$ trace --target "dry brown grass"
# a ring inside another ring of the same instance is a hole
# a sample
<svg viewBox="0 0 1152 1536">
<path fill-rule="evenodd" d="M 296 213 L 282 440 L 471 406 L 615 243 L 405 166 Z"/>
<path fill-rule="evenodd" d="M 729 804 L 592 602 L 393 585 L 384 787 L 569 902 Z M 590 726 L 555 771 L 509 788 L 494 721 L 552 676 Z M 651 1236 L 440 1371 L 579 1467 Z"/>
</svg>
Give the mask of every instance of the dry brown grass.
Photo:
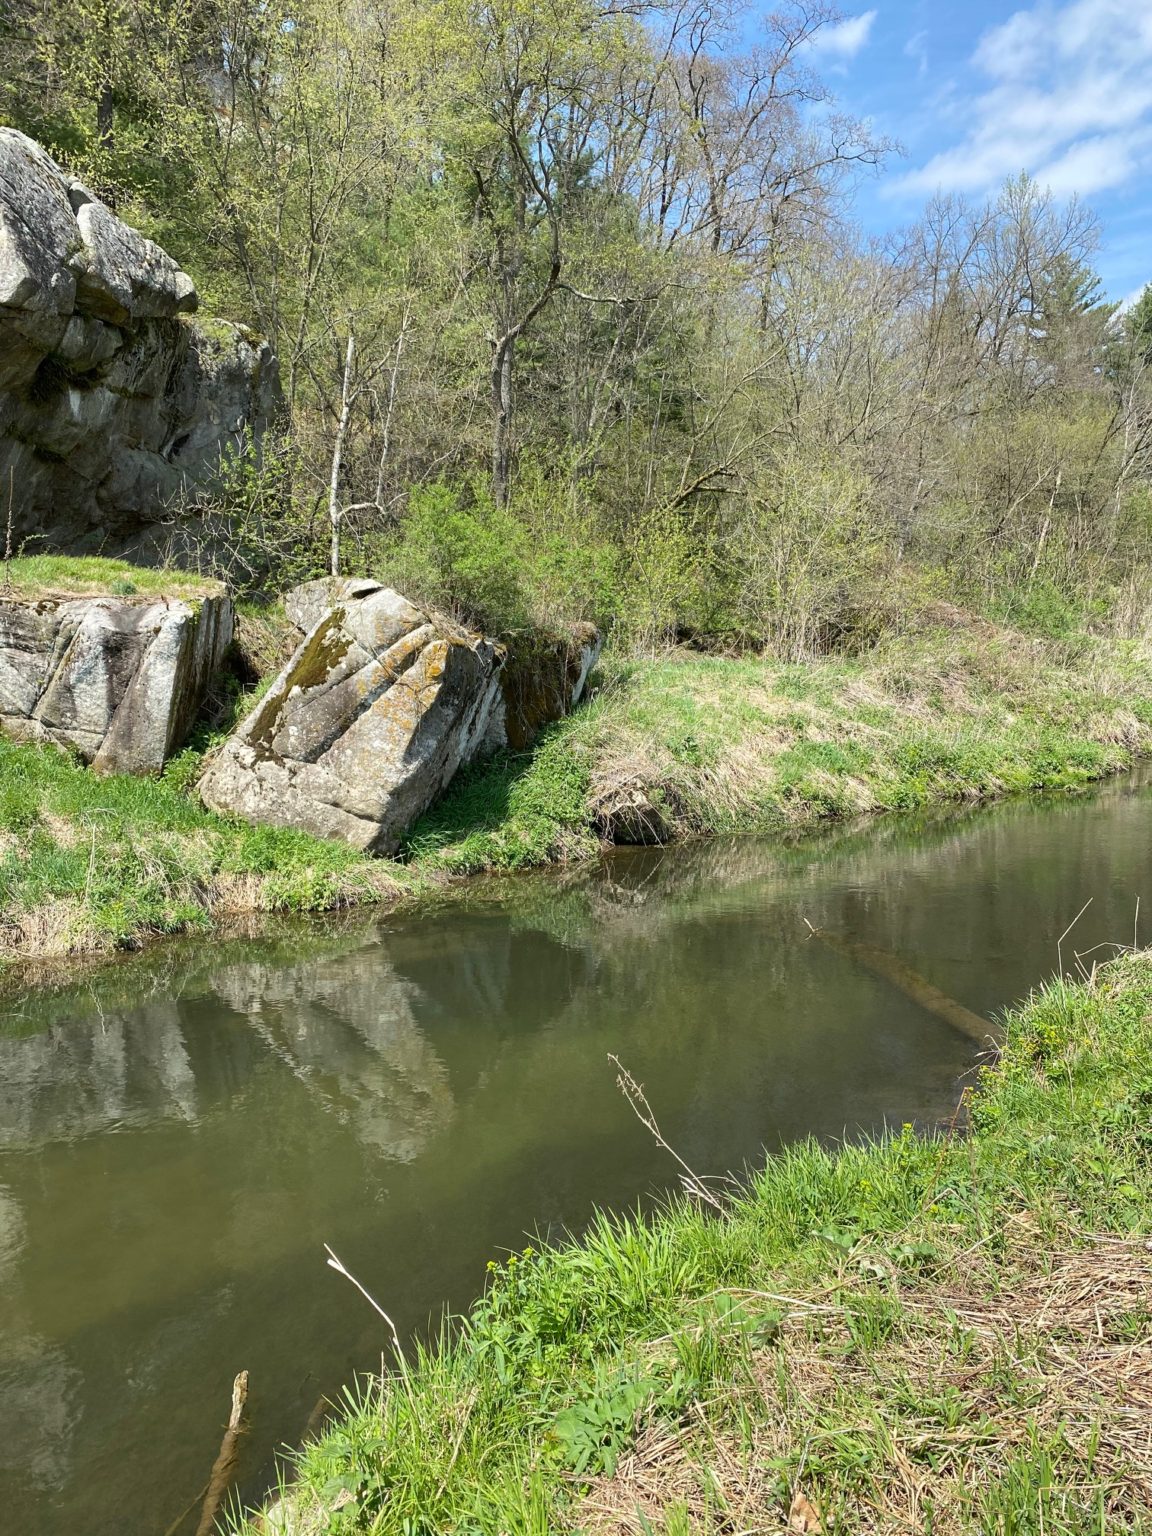
<svg viewBox="0 0 1152 1536">
<path fill-rule="evenodd" d="M 846 816 L 946 799 L 971 799 L 1044 784 L 1082 783 L 1083 748 L 1100 747 L 1098 774 L 1112 772 L 1152 746 L 1146 670 L 1134 665 L 1131 650 L 1101 641 L 1051 643 L 957 612 L 949 624 L 935 614 L 930 634 L 892 641 L 864 658 L 828 657 L 800 669 L 768 661 L 720 661 L 678 651 L 613 677 L 600 700 L 588 798 L 592 822 L 606 840 L 662 841 L 703 831 L 738 830 L 765 824 L 799 824 L 824 815 Z M 908 763 L 908 746 L 923 747 L 921 766 Z"/>
<path fill-rule="evenodd" d="M 900 1321 L 884 1344 L 860 1349 L 849 1321 L 850 1303 L 815 1310 L 808 1303 L 788 1306 L 778 1344 L 753 1354 L 721 1404 L 697 1403 L 680 1429 L 650 1427 L 611 1477 L 597 1480 L 581 1502 L 573 1524 L 589 1536 L 642 1536 L 676 1522 L 694 1532 L 771 1533 L 810 1528 L 788 1520 L 793 1498 L 800 1493 L 822 1510 L 823 1528 L 866 1536 L 971 1536 L 986 1530 L 1018 1529 L 995 1518 L 996 1502 L 1032 1460 L 1035 1446 L 1058 1447 L 1060 1496 L 1095 1512 L 1083 1529 L 1131 1532 L 1146 1529 L 1152 1516 L 1152 1254 L 1147 1241 L 1094 1236 L 1072 1249 L 1048 1255 L 1030 1237 L 1026 1222 L 1017 1223 L 1009 1257 L 992 1266 L 978 1254 L 961 1256 L 939 1282 L 900 1290 Z"/>
<path fill-rule="evenodd" d="M 8 913 L 0 924 L 0 954 L 17 959 L 59 959 L 111 949 L 113 941 L 94 927 L 85 904 L 78 897 L 69 897 L 38 905 L 28 911 Z"/>
<path fill-rule="evenodd" d="M 263 611 L 246 609 L 238 613 L 236 622 L 235 643 L 246 669 L 254 679 L 274 677 L 288 661 L 302 638 L 300 631 L 288 620 L 279 605 Z"/>
</svg>

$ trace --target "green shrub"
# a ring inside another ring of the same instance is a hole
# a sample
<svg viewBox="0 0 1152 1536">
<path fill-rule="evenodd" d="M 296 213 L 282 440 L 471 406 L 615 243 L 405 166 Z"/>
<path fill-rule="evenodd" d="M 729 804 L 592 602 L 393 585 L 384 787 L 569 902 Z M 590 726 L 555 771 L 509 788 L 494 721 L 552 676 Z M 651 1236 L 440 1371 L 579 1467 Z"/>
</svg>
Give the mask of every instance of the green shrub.
<svg viewBox="0 0 1152 1536">
<path fill-rule="evenodd" d="M 528 622 L 528 548 L 525 528 L 507 509 L 496 507 L 485 492 L 462 490 L 440 482 L 413 490 L 400 537 L 392 555 L 397 585 L 428 601 L 449 608 L 454 615 L 481 628 L 499 633 L 523 627 Z"/>
<path fill-rule="evenodd" d="M 618 621 L 623 601 L 619 551 L 576 519 L 555 517 L 543 506 L 496 507 L 486 489 L 470 482 L 440 482 L 413 490 L 399 532 L 383 542 L 368 541 L 360 564 L 417 600 L 448 611 L 462 621 L 498 635 L 532 627 L 551 632 L 583 619 L 607 627 Z"/>
<path fill-rule="evenodd" d="M 1087 617 L 1085 604 L 1068 596 L 1049 580 L 1041 578 L 1022 587 L 1009 589 L 994 607 L 996 614 L 1008 623 L 1028 633 L 1051 639 L 1066 640 L 1083 633 Z"/>
</svg>

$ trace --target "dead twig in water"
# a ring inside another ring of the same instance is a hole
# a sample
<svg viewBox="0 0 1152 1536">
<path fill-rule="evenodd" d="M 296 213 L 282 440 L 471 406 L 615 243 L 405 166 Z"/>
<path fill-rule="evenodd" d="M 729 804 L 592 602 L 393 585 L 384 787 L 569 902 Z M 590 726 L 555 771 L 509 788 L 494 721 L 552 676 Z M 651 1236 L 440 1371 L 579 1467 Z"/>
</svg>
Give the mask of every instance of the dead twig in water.
<svg viewBox="0 0 1152 1536">
<path fill-rule="evenodd" d="M 725 1208 L 719 1196 L 708 1188 L 704 1180 L 694 1172 L 663 1136 L 642 1087 L 613 1053 L 608 1053 L 608 1058 L 617 1069 L 617 1084 L 639 1120 L 651 1134 L 658 1145 L 673 1157 L 683 1170 L 681 1181 L 688 1194 L 705 1202 L 722 1214 Z"/>
<path fill-rule="evenodd" d="M 925 1009 L 946 1021 L 953 1028 L 984 1046 L 1001 1044 L 1002 1031 L 999 1025 L 976 1014 L 932 984 L 896 955 L 878 947 L 844 939 L 826 930 L 813 928 L 809 923 L 810 936 L 850 958 L 891 983 Z"/>
<path fill-rule="evenodd" d="M 248 1390 L 248 1372 L 243 1370 L 234 1378 L 231 1411 L 220 1449 L 210 1475 L 195 1536 L 211 1536 L 221 1504 L 235 1475 L 239 1443 L 245 1427 L 243 1422 Z"/>
</svg>

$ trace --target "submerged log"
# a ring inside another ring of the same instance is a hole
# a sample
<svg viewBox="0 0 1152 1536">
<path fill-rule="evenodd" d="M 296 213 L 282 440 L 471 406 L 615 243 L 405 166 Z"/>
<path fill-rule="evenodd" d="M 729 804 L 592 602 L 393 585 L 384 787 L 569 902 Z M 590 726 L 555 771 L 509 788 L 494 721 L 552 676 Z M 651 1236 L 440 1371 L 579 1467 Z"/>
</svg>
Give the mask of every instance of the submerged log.
<svg viewBox="0 0 1152 1536">
<path fill-rule="evenodd" d="M 895 985 L 915 1002 L 960 1032 L 984 1045 L 1001 1043 L 1002 1032 L 999 1026 L 977 1014 L 943 992 L 893 953 L 878 947 L 847 940 L 822 929 L 812 929 L 813 936 Z"/>
</svg>

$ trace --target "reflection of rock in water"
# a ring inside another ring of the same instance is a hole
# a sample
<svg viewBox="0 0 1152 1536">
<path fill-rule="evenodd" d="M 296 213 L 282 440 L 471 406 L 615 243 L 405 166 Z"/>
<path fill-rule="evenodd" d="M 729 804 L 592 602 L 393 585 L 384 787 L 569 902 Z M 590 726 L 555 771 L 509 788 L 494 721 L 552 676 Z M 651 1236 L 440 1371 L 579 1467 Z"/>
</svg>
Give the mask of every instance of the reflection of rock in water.
<svg viewBox="0 0 1152 1536">
<path fill-rule="evenodd" d="M 53 1025 L 38 1035 L 0 1040 L 0 1148 L 20 1148 L 44 1139 L 62 1140 L 94 1133 L 120 1123 L 148 1123 L 160 1117 L 194 1119 L 197 1107 L 196 1079 L 185 1042 L 179 1005 L 153 1003 L 141 1009 L 106 1016 L 84 1027 L 68 1022 Z"/>
<path fill-rule="evenodd" d="M 4 1281 L 14 1272 L 19 1254 L 26 1241 L 26 1223 L 20 1207 L 13 1196 L 0 1185 L 0 1282 Z"/>
<path fill-rule="evenodd" d="M 415 987 L 389 971 L 379 948 L 374 946 L 359 953 L 287 967 L 245 964 L 231 966 L 213 978 L 213 991 L 246 1017 L 264 1041 L 323 1102 L 349 1123 L 358 1139 L 397 1161 L 410 1161 L 451 1120 L 454 1106 L 447 1071 L 412 1015 Z"/>
<path fill-rule="evenodd" d="M 20 1485 L 48 1489 L 64 1486 L 69 1476 L 73 1435 L 80 1413 L 75 1397 L 81 1384 L 79 1373 L 70 1365 L 63 1351 L 36 1335 L 11 1329 L 0 1340 L 0 1470 L 17 1478 Z"/>
<path fill-rule="evenodd" d="M 323 1104 L 347 1122 L 360 1140 L 396 1160 L 409 1161 L 452 1118 L 453 1102 L 446 1069 L 412 1015 L 418 986 L 391 973 L 375 945 L 356 953 L 323 956 L 289 966 L 249 961 L 226 966 L 174 1000 L 149 999 L 76 1023 L 70 1013 L 35 1035 L 0 1040 L 0 1149 L 25 1149 L 42 1142 L 69 1140 L 122 1126 L 142 1127 L 164 1120 L 196 1120 L 223 1094 L 230 1098 L 271 1050 Z M 0 1206 L 0 1263 L 3 1252 L 2 1210 Z"/>
</svg>

